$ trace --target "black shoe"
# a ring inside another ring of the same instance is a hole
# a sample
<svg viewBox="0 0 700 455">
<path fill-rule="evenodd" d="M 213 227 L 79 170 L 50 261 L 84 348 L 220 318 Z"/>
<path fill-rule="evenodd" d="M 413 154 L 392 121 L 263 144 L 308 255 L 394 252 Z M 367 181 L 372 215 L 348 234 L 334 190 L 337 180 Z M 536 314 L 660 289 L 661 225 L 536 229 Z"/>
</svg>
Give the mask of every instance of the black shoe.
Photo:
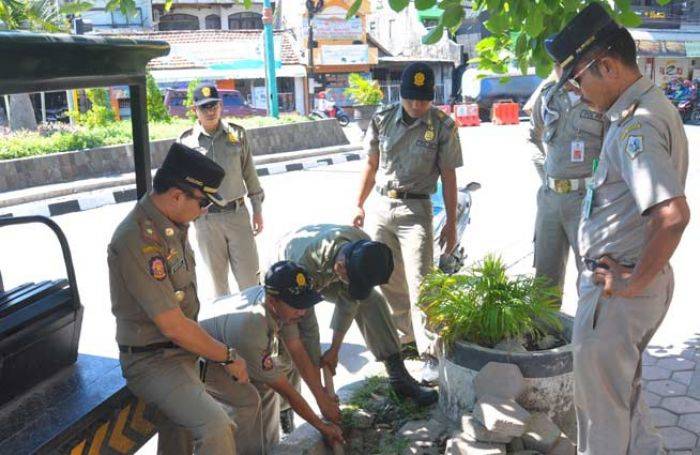
<svg viewBox="0 0 700 455">
<path fill-rule="evenodd" d="M 287 409 L 280 412 L 280 422 L 282 430 L 284 434 L 290 434 L 294 429 L 294 411 L 291 409 Z"/>
<path fill-rule="evenodd" d="M 390 383 L 394 391 L 400 396 L 410 398 L 417 404 L 421 406 L 426 406 L 435 403 L 438 399 L 438 395 L 436 391 L 431 388 L 422 386 L 410 375 L 406 369 L 400 354 L 396 353 L 384 361 L 389 378 Z"/>
</svg>

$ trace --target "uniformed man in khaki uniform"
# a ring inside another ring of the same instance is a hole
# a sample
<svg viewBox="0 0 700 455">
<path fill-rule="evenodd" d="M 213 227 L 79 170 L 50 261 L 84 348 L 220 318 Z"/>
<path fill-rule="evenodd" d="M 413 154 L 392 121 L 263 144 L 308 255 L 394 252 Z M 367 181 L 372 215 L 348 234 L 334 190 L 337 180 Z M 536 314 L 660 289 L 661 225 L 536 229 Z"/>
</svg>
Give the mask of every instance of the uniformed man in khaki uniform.
<svg viewBox="0 0 700 455">
<path fill-rule="evenodd" d="M 202 84 L 194 90 L 194 110 L 198 119 L 194 127 L 184 132 L 177 141 L 201 152 L 225 169 L 226 175 L 219 190 L 226 203 L 221 207 L 215 206 L 210 208 L 209 212 L 195 220 L 195 224 L 198 244 L 212 277 L 216 296 L 228 295 L 230 291 L 228 279 L 229 265 L 240 290 L 259 284 L 259 260 L 254 236 L 263 230 L 262 203 L 265 196 L 258 178 L 245 129 L 237 124 L 222 122 L 222 103 L 216 88 L 213 84 Z M 252 225 L 250 215 L 245 203 L 246 194 L 249 198 L 253 210 Z"/>
<path fill-rule="evenodd" d="M 310 347 L 309 354 L 316 365 L 329 367 L 334 375 L 338 360 L 339 352 L 347 331 L 355 319 L 369 349 L 377 360 L 384 363 L 392 386 L 399 395 L 412 398 L 417 404 L 426 405 L 437 402 L 437 393 L 430 388 L 420 386 L 410 375 L 403 364 L 397 332 L 386 302 L 375 286 L 387 282 L 393 270 L 393 260 L 391 250 L 384 244 L 372 241 L 362 229 L 351 226 L 331 224 L 321 224 L 301 227 L 283 236 L 278 242 L 276 248 L 276 260 L 291 260 L 303 267 L 309 274 L 312 286 L 325 300 L 335 304 L 334 314 L 331 324 L 334 334 L 330 348 L 321 356 L 319 343 Z M 298 324 L 304 336 L 309 338 L 308 345 L 319 338 L 317 321 L 314 312 L 309 312 Z"/>
<path fill-rule="evenodd" d="M 606 132 L 599 161 L 594 166 L 593 179 L 584 198 L 579 236 L 579 247 L 589 269 L 582 274 L 579 286 L 579 300 L 573 334 L 574 355 L 575 401 L 578 423 L 578 452 L 592 455 L 653 455 L 666 453 L 659 435 L 654 431 L 641 388 L 642 354 L 667 312 L 673 293 L 673 275 L 669 261 L 681 238 L 690 216 L 684 193 L 688 162 L 688 144 L 682 123 L 675 109 L 654 84 L 640 74 L 637 64 L 635 43 L 629 32 L 616 24 L 599 3 L 592 3 L 571 20 L 559 34 L 546 42 L 546 49 L 563 68 L 563 80 L 579 86 L 584 100 L 598 111 L 604 113 L 610 125 Z"/>
<path fill-rule="evenodd" d="M 544 152 L 545 160 L 543 164 L 544 180 L 537 194 L 537 213 L 534 244 L 534 264 L 537 277 L 547 277 L 552 285 L 563 289 L 570 247 L 575 255 L 577 270 L 581 272 L 583 264 L 578 251 L 577 239 L 581 204 L 592 173 L 592 163 L 599 157 L 604 127 L 603 115 L 590 109 L 580 98 L 580 93 L 569 84 L 559 85 L 557 81 L 562 69 L 556 66 L 557 78 L 546 84 L 534 104 L 531 117 L 530 139 L 537 149 Z"/>
<path fill-rule="evenodd" d="M 299 343 L 299 332 L 296 324 L 312 306 L 322 300 L 321 296 L 310 287 L 311 279 L 304 269 L 289 261 L 282 261 L 273 265 L 266 274 L 264 286 L 254 286 L 237 295 L 226 297 L 216 307 L 216 313 L 229 312 L 201 322 L 201 326 L 214 338 L 230 346 L 234 346 L 240 356 L 246 360 L 251 383 L 256 387 L 261 397 L 264 446 L 258 449 L 257 454 L 269 453 L 270 448 L 279 441 L 280 396 L 289 402 L 294 411 L 321 432 L 329 443 L 343 442 L 342 431 L 337 425 L 323 421 L 315 414 L 306 401 L 296 389 L 290 378 L 295 377 L 293 366 L 278 355 L 280 345 Z M 206 368 L 205 383 L 210 393 L 225 404 L 230 396 L 235 395 L 235 390 L 229 389 L 236 384 L 221 366 L 212 363 Z M 302 369 L 309 367 L 310 363 L 307 356 L 307 365 L 298 365 Z"/>
<path fill-rule="evenodd" d="M 381 288 L 391 308 L 396 326 L 404 335 L 403 341 L 407 342 L 414 338 L 419 352 L 426 362 L 422 379 L 429 384 L 437 381 L 436 336 L 427 330 L 425 315 L 418 307 L 419 287 L 423 278 L 433 267 L 433 216 L 430 194 L 436 191 L 438 177 L 442 179 L 446 216 L 446 223 L 440 235 L 440 242 L 448 255 L 456 248 L 456 215 L 457 199 L 456 168 L 462 166 L 462 155 L 457 126 L 452 119 L 440 110 L 432 106 L 434 95 L 434 73 L 428 65 L 422 62 L 408 65 L 403 72 L 400 93 L 402 103 L 380 110 L 374 117 L 367 132 L 365 145 L 368 155 L 368 161 L 363 173 L 354 225 L 362 228 L 365 217 L 364 204 L 374 187 L 379 196 L 373 216 L 377 227 L 372 238 L 389 246 L 393 252 L 395 269 L 390 281 Z"/>
<path fill-rule="evenodd" d="M 245 361 L 237 356 L 234 349 L 212 338 L 196 322 L 200 306 L 196 291 L 194 254 L 187 239 L 188 223 L 203 213 L 212 202 L 224 203 L 216 191 L 224 176 L 224 169 L 198 152 L 179 144 L 173 144 L 153 182 L 153 192 L 143 197 L 115 230 L 108 249 L 108 259 L 112 311 L 116 317 L 121 366 L 127 385 L 134 394 L 155 405 L 164 419 L 159 424 L 159 452 L 167 454 L 191 454 L 193 448 L 200 454 L 236 454 L 235 435 L 241 445 L 254 438 L 260 439 L 260 402 L 254 388 L 249 384 Z M 238 408 L 235 425 L 216 401 L 207 394 L 196 370 L 197 356 L 221 363 L 227 373 L 237 379 L 230 402 Z"/>
</svg>

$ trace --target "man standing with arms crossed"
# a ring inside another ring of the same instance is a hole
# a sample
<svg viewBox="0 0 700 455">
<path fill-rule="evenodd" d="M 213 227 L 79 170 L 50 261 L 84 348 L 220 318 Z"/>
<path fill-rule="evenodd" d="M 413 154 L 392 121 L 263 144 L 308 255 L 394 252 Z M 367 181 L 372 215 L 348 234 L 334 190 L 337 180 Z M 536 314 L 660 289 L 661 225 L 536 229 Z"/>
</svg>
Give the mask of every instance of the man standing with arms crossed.
<svg viewBox="0 0 700 455">
<path fill-rule="evenodd" d="M 219 191 L 226 205 L 212 207 L 209 212 L 196 220 L 195 224 L 198 244 L 213 279 L 216 297 L 228 295 L 230 291 L 228 280 L 229 265 L 240 290 L 259 284 L 259 260 L 254 236 L 263 230 L 262 203 L 265 196 L 259 182 L 245 129 L 237 124 L 222 122 L 222 101 L 214 84 L 201 84 L 194 91 L 194 110 L 198 120 L 194 127 L 184 132 L 178 141 L 200 152 L 224 168 L 226 174 Z M 252 226 L 250 216 L 245 204 L 246 194 L 250 200 L 253 209 Z"/>
<path fill-rule="evenodd" d="M 579 281 L 579 301 L 573 330 L 574 362 L 574 399 L 578 423 L 578 452 L 590 455 L 653 455 L 666 453 L 660 436 L 655 432 L 641 390 L 642 354 L 663 320 L 671 302 L 674 280 L 669 261 L 679 243 L 690 216 L 684 190 L 688 164 L 688 145 L 682 122 L 676 110 L 652 82 L 640 74 L 636 59 L 636 45 L 628 30 L 619 26 L 599 3 L 592 3 L 571 20 L 559 34 L 546 41 L 547 52 L 563 67 L 562 80 L 580 88 L 584 101 L 607 117 L 610 123 L 604 138 L 600 159 L 593 164 L 593 176 L 582 205 L 582 219 L 579 231 L 579 247 L 587 267 Z"/>
<path fill-rule="evenodd" d="M 435 336 L 427 330 L 425 316 L 418 306 L 419 287 L 423 278 L 433 267 L 433 216 L 430 194 L 436 191 L 437 179 L 441 177 L 446 216 L 446 222 L 440 235 L 440 241 L 445 253 L 450 254 L 457 245 L 456 232 L 457 187 L 456 182 L 456 168 L 462 166 L 462 155 L 457 126 L 451 118 L 431 105 L 434 98 L 434 73 L 426 63 L 414 63 L 403 69 L 401 84 L 401 103 L 379 111 L 374 117 L 367 132 L 365 145 L 368 155 L 368 160 L 362 175 L 360 191 L 357 200 L 357 212 L 353 221 L 355 226 L 363 227 L 365 219 L 364 203 L 375 185 L 379 196 L 374 214 L 377 228 L 372 238 L 389 246 L 393 253 L 395 268 L 390 280 L 381 289 L 391 308 L 396 327 L 403 332 L 405 341 L 415 340 L 418 350 L 425 362 L 422 377 L 424 383 L 434 384 L 438 379 Z"/>
</svg>

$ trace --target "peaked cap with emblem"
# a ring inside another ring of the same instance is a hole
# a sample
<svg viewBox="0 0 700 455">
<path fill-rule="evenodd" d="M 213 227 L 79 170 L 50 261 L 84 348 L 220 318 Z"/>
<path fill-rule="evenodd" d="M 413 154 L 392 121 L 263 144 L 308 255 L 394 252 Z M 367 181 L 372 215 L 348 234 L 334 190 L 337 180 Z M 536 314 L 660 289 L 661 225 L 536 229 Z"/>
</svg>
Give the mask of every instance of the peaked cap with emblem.
<svg viewBox="0 0 700 455">
<path fill-rule="evenodd" d="M 409 65 L 403 70 L 401 78 L 400 94 L 401 98 L 409 100 L 434 100 L 434 74 L 430 66 L 422 62 L 417 62 Z"/>
<path fill-rule="evenodd" d="M 225 175 L 224 169 L 212 160 L 201 153 L 182 144 L 176 142 L 172 144 L 161 166 L 157 172 L 165 172 L 181 180 L 187 185 L 200 190 L 215 204 L 221 206 L 226 205 L 226 202 L 217 192 L 220 185 Z"/>
<path fill-rule="evenodd" d="M 200 106 L 220 101 L 220 97 L 217 89 L 215 85 L 209 83 L 205 83 L 197 86 L 193 93 L 193 98 L 195 106 Z"/>
<path fill-rule="evenodd" d="M 571 77 L 574 68 L 584 53 L 593 45 L 607 45 L 627 30 L 617 24 L 600 3 L 594 2 L 587 6 L 568 22 L 560 32 L 545 40 L 545 47 L 548 53 L 562 68 L 563 72 L 560 80 L 565 82 Z"/>
<path fill-rule="evenodd" d="M 271 266 L 265 276 L 265 289 L 268 294 L 276 296 L 290 306 L 296 309 L 306 309 L 310 308 L 322 300 L 321 294 L 313 290 L 308 273 L 299 265 L 291 261 L 279 261 Z"/>
</svg>

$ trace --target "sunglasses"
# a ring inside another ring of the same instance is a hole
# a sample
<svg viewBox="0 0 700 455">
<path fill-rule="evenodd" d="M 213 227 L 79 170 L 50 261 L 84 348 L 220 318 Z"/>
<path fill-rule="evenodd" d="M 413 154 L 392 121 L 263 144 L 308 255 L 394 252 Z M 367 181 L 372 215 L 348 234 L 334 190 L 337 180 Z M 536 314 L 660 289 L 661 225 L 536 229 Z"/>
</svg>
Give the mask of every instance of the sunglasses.
<svg viewBox="0 0 700 455">
<path fill-rule="evenodd" d="M 590 61 L 583 68 L 567 81 L 571 85 L 577 90 L 581 90 L 581 84 L 579 80 L 580 77 L 595 64 L 596 64 L 599 58 L 595 58 Z"/>
<path fill-rule="evenodd" d="M 206 195 L 202 196 L 196 196 L 193 192 L 186 188 L 178 187 L 188 198 L 198 201 L 198 204 L 201 210 L 209 207 L 213 203 Z"/>
<path fill-rule="evenodd" d="M 202 105 L 197 107 L 197 109 L 203 112 L 206 112 L 214 110 L 219 106 L 219 102 L 212 102 L 214 103 L 210 103 Z"/>
</svg>

